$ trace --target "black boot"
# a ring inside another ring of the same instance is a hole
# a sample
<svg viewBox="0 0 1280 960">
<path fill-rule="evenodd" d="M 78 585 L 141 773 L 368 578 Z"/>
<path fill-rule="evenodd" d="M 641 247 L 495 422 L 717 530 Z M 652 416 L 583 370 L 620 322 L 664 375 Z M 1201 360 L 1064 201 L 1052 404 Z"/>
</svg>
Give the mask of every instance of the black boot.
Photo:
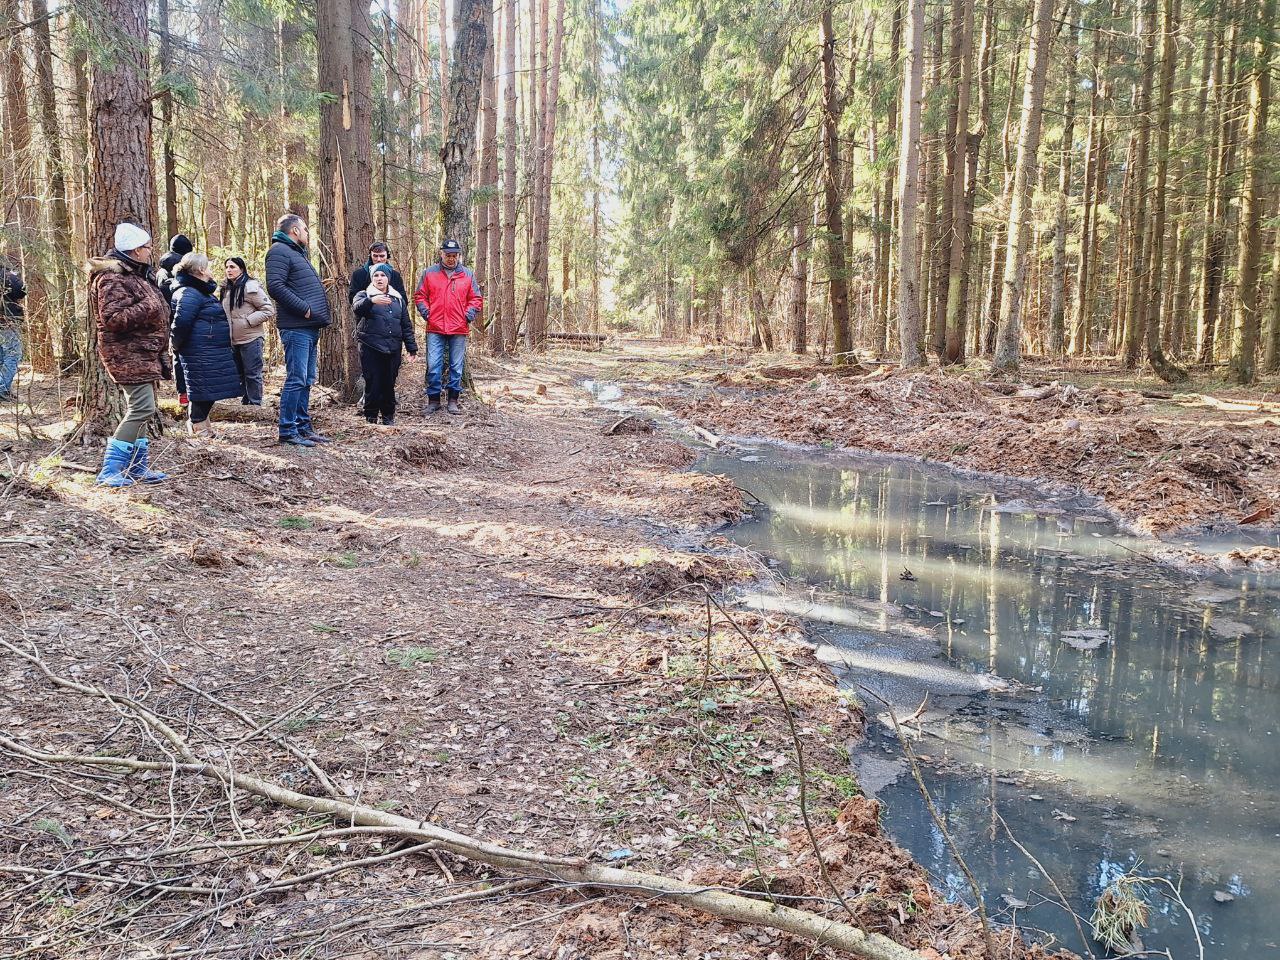
<svg viewBox="0 0 1280 960">
<path fill-rule="evenodd" d="M 453 390 L 449 390 L 448 395 L 447 413 L 454 415 L 458 415 L 462 413 L 459 403 L 459 393 Z"/>
<path fill-rule="evenodd" d="M 441 409 L 441 401 L 439 395 L 427 397 L 429 401 L 427 409 L 427 414 L 433 414 L 439 412 Z"/>
</svg>

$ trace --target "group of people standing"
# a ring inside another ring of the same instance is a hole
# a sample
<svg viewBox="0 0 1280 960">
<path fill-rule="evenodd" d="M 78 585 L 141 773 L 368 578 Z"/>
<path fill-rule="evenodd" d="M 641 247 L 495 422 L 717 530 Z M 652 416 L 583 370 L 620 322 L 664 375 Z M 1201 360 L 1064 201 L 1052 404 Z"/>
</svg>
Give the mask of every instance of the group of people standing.
<svg viewBox="0 0 1280 960">
<path fill-rule="evenodd" d="M 163 481 L 168 475 L 150 468 L 146 425 L 155 415 L 157 381 L 174 378 L 180 402 L 188 408 L 188 430 L 193 436 L 212 437 L 209 417 L 217 401 L 238 398 L 246 405 L 262 406 L 266 323 L 274 319 L 284 352 L 285 378 L 280 397 L 278 442 L 295 447 L 314 447 L 330 440 L 314 429 L 309 409 L 311 389 L 317 379 L 320 335 L 333 319 L 323 283 L 308 257 L 309 229 L 302 217 L 289 213 L 279 219 L 265 261 L 265 286 L 250 275 L 244 259 L 230 256 L 222 265 L 223 283 L 216 282 L 208 256 L 196 252 L 186 236 L 174 236 L 156 274 L 151 269 L 153 238 L 133 222 L 116 226 L 113 249 L 88 264 L 100 359 L 109 376 L 123 391 L 127 411 L 106 447 L 98 484 L 115 487 Z M 354 272 L 348 289 L 365 384 L 363 411 L 368 423 L 394 424 L 396 408 L 395 387 L 404 352 L 413 363 L 419 351 L 407 292 L 383 242 L 372 244 L 368 262 Z M 411 299 L 427 328 L 427 411 L 459 414 L 468 329 L 484 304 L 471 272 L 461 265 L 461 245 L 448 239 L 440 247 L 440 261 L 425 270 Z"/>
</svg>

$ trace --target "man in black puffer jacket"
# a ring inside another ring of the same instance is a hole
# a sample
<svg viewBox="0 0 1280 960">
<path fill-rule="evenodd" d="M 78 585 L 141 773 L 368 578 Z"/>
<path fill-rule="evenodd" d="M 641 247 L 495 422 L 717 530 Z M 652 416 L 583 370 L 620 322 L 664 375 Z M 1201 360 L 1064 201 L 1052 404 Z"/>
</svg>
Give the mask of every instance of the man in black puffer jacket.
<svg viewBox="0 0 1280 960">
<path fill-rule="evenodd" d="M 329 305 L 321 279 L 307 257 L 309 234 L 305 221 L 297 215 L 287 214 L 278 221 L 266 259 L 265 270 L 268 294 L 277 305 L 277 323 L 285 355 L 286 379 L 280 395 L 279 442 L 307 448 L 330 441 L 314 431 L 309 413 L 310 392 L 318 374 L 318 343 L 321 330 L 331 322 Z"/>
<path fill-rule="evenodd" d="M 186 254 L 193 251 L 193 244 L 186 235 L 178 234 L 171 238 L 168 252 L 160 259 L 156 279 L 156 283 L 168 303 L 172 315 L 174 296 L 178 288 L 176 277 L 177 265 Z M 179 396 L 179 406 L 188 406 L 188 392 L 182 365 L 176 362 L 176 358 L 171 358 L 175 377 L 175 388 Z"/>
<path fill-rule="evenodd" d="M 377 265 L 384 264 L 389 271 L 391 288 L 397 291 L 405 305 L 410 303 L 401 274 L 390 262 L 389 246 L 383 241 L 376 241 L 369 247 L 369 257 L 366 264 L 356 269 L 350 279 L 348 301 L 354 304 L 357 294 L 367 290 L 373 281 L 372 272 Z"/>
</svg>

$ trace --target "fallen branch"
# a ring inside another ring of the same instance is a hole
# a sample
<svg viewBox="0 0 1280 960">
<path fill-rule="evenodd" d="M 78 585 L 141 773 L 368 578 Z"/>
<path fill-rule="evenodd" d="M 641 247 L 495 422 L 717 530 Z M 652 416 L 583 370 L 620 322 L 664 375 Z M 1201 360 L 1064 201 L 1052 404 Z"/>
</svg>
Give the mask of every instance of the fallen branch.
<svg viewBox="0 0 1280 960">
<path fill-rule="evenodd" d="M 714 449 L 718 449 L 721 445 L 725 443 L 725 440 L 710 431 L 695 424 L 691 424 L 690 429 L 701 439 Z"/>
<path fill-rule="evenodd" d="M 417 842 L 422 850 L 441 850 L 519 875 L 597 888 L 630 891 L 678 903 L 725 919 L 768 927 L 798 935 L 870 960 L 923 960 L 920 954 L 881 935 L 807 911 L 754 899 L 713 887 L 699 886 L 661 875 L 600 865 L 579 857 L 561 857 L 500 846 L 421 821 L 337 799 L 306 795 L 263 779 L 203 763 L 179 763 L 97 755 L 56 754 L 35 750 L 0 734 L 0 747 L 31 760 L 44 763 L 72 764 L 135 771 L 162 771 L 206 777 L 268 801 L 310 814 L 324 814 L 353 825 L 386 828 L 392 836 Z"/>
</svg>

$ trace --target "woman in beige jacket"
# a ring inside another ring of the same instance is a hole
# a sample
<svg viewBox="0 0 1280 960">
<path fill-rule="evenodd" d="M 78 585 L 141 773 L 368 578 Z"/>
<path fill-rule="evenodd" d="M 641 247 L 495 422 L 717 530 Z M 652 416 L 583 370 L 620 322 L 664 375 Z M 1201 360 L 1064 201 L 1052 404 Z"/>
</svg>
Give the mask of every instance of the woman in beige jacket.
<svg viewBox="0 0 1280 960">
<path fill-rule="evenodd" d="M 276 308 L 259 282 L 248 275 L 244 259 L 232 256 L 225 261 L 226 280 L 218 294 L 229 321 L 233 352 L 242 387 L 242 403 L 246 405 L 261 406 L 263 402 L 263 353 L 266 322 L 275 316 Z"/>
</svg>

